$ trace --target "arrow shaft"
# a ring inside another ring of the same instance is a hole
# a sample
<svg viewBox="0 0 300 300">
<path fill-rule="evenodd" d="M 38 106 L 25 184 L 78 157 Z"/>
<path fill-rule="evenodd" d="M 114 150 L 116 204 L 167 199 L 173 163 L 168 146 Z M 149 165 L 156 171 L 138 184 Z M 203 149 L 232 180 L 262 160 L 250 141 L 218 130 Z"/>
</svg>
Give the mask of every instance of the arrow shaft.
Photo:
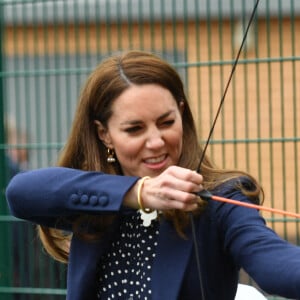
<svg viewBox="0 0 300 300">
<path fill-rule="evenodd" d="M 300 214 L 283 210 L 274 208 L 266 207 L 259 205 L 254 204 L 240 201 L 212 195 L 211 198 L 212 199 L 216 201 L 223 202 L 236 205 L 254 209 L 265 211 L 277 214 L 279 214 L 291 217 L 300 218 Z"/>
</svg>

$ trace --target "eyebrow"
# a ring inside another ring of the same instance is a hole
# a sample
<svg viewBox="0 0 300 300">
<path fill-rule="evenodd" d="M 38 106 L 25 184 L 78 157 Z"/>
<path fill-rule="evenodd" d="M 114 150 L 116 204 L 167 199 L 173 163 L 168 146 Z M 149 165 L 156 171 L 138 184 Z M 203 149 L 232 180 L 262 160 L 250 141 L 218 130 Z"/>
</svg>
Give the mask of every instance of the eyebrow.
<svg viewBox="0 0 300 300">
<path fill-rule="evenodd" d="M 131 121 L 126 121 L 121 123 L 121 125 L 136 125 L 142 123 L 142 120 L 129 120 Z M 157 121 L 163 120 L 163 119 L 167 117 L 175 111 L 174 109 L 171 110 L 165 113 L 158 117 Z"/>
</svg>

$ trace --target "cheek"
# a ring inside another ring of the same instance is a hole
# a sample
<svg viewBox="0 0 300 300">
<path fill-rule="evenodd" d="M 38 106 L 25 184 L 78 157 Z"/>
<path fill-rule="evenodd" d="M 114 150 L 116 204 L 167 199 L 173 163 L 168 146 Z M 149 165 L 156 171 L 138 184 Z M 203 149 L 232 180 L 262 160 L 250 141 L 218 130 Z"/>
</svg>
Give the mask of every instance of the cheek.
<svg viewBox="0 0 300 300">
<path fill-rule="evenodd" d="M 121 143 L 115 144 L 115 150 L 116 154 L 120 161 L 121 160 L 124 158 L 124 159 L 128 159 L 132 160 L 138 156 L 138 154 L 141 150 L 143 143 L 138 140 L 134 139 L 123 139 L 123 142 Z"/>
<path fill-rule="evenodd" d="M 182 134 L 182 129 L 181 127 L 174 131 L 172 135 L 169 136 L 169 145 L 175 150 L 173 151 L 180 152 L 181 154 L 182 148 L 183 139 Z"/>
</svg>

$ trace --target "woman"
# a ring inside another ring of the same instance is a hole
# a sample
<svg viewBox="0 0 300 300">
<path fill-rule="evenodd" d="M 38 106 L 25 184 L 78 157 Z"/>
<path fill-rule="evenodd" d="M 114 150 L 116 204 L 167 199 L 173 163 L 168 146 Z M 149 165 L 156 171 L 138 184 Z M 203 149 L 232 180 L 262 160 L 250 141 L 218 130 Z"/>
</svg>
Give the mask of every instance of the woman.
<svg viewBox="0 0 300 300">
<path fill-rule="evenodd" d="M 206 155 L 201 166 L 201 174 L 195 173 L 203 150 L 198 144 L 195 126 L 180 77 L 170 65 L 153 55 L 145 52 L 132 51 L 122 55 L 110 57 L 97 67 L 89 77 L 82 92 L 71 132 L 57 167 L 31 171 L 16 176 L 7 188 L 7 197 L 12 215 L 40 224 L 40 237 L 47 251 L 55 258 L 68 264 L 68 299 L 204 299 L 234 299 L 237 287 L 239 270 L 242 266 L 265 291 L 287 297 L 300 298 L 300 249 L 279 238 L 274 232 L 266 227 L 264 221 L 256 210 L 210 201 L 202 201 L 196 194 L 204 189 L 218 195 L 243 201 L 259 203 L 262 197 L 262 191 L 258 183 L 249 175 L 241 172 L 221 170 L 213 166 Z M 190 229 L 195 224 L 195 235 Z M 195 263 L 199 258 L 200 266 Z"/>
</svg>

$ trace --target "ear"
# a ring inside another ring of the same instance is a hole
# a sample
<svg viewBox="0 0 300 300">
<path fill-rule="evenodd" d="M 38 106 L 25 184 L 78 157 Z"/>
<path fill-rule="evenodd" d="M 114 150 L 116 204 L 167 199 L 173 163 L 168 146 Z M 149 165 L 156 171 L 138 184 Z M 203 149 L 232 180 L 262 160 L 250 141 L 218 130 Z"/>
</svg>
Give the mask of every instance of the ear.
<svg viewBox="0 0 300 300">
<path fill-rule="evenodd" d="M 107 128 L 99 121 L 98 120 L 94 120 L 94 124 L 96 125 L 98 138 L 103 142 L 105 146 L 109 148 L 113 148 L 112 141 L 109 133 Z"/>
</svg>

